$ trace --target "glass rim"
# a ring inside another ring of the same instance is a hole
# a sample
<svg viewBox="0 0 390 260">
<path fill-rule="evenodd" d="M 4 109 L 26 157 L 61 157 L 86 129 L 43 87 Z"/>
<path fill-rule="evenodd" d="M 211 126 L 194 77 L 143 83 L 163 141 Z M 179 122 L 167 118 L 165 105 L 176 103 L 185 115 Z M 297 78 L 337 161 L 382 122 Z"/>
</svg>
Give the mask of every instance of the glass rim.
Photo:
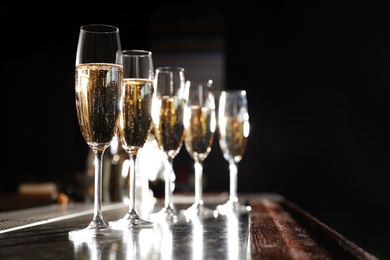
<svg viewBox="0 0 390 260">
<path fill-rule="evenodd" d="M 81 26 L 81 30 L 83 30 L 90 33 L 99 33 L 103 34 L 108 33 L 114 33 L 119 32 L 119 28 L 115 26 L 106 24 L 87 24 L 89 25 L 85 25 Z"/>
<path fill-rule="evenodd" d="M 152 52 L 147 50 L 131 49 L 127 50 L 122 50 L 122 55 L 125 56 L 151 56 L 152 54 Z"/>
<path fill-rule="evenodd" d="M 221 90 L 221 93 L 231 94 L 235 94 L 240 93 L 240 95 L 244 95 L 244 97 L 247 93 L 248 92 L 244 89 L 223 89 L 225 90 Z"/>
<path fill-rule="evenodd" d="M 224 89 L 221 91 L 226 92 L 246 92 L 246 89 Z"/>
<path fill-rule="evenodd" d="M 185 81 L 190 81 L 188 82 L 197 84 L 201 83 L 206 83 L 208 85 L 212 84 L 215 82 L 211 79 L 206 79 L 194 78 L 192 79 L 188 79 Z"/>
<path fill-rule="evenodd" d="M 165 71 L 173 71 L 171 70 L 178 71 L 183 71 L 184 73 L 185 69 L 183 67 L 175 66 L 159 66 L 161 67 L 157 67 L 156 70 L 164 72 Z"/>
</svg>

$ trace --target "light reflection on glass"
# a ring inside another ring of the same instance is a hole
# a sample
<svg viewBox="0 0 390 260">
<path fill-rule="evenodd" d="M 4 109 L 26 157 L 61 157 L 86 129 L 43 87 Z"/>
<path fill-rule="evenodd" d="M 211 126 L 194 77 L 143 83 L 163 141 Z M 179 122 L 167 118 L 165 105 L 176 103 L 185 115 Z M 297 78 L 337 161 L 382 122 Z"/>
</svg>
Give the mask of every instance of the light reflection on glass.
<svg viewBox="0 0 390 260">
<path fill-rule="evenodd" d="M 153 259 L 172 259 L 172 253 L 173 247 L 172 243 L 173 241 L 173 237 L 171 227 L 168 223 L 161 222 L 163 223 L 160 223 L 154 228 L 155 232 L 153 238 L 154 242 L 153 245 L 154 258 L 150 258 Z M 150 238 L 148 238 L 149 240 L 150 242 Z"/>
<path fill-rule="evenodd" d="M 104 259 L 116 259 L 116 254 L 121 243 L 122 239 L 108 238 L 92 238 L 88 239 L 82 238 L 79 240 L 76 238 L 72 239 L 74 247 L 74 259 L 89 259 L 93 260 Z"/>
<path fill-rule="evenodd" d="M 153 135 L 149 135 L 149 136 L 143 147 L 140 149 L 138 157 L 138 170 L 140 174 L 147 177 L 146 179 L 151 181 L 155 181 L 160 173 L 164 170 L 165 166 L 164 164 L 166 155 L 160 149 L 156 140 Z M 149 163 L 151 158 L 153 158 L 153 163 Z"/>
<path fill-rule="evenodd" d="M 131 160 L 127 159 L 123 161 L 122 169 L 121 174 L 122 179 L 125 180 L 126 180 L 128 173 L 129 173 L 130 161 Z M 128 185 L 127 183 L 123 185 L 123 189 L 124 189 L 122 193 L 125 194 L 129 194 L 128 190 L 129 188 L 129 183 Z M 129 205 L 129 196 L 127 195 L 123 195 L 123 199 L 122 197 L 123 202 L 127 205 Z"/>
<path fill-rule="evenodd" d="M 153 259 L 152 256 L 152 249 L 153 241 L 151 241 L 151 238 L 153 238 L 153 229 L 141 229 L 139 230 L 132 230 L 129 234 L 128 241 L 127 239 L 126 255 L 125 259 Z"/>
<path fill-rule="evenodd" d="M 191 222 L 193 225 L 193 244 L 192 248 L 193 252 L 192 259 L 203 259 L 203 249 L 204 245 L 203 232 L 203 224 L 199 218 L 193 218 L 192 217 Z"/>
<path fill-rule="evenodd" d="M 170 226 L 162 223 L 157 225 L 152 228 L 141 229 L 137 230 L 132 230 L 128 232 L 128 236 L 124 241 L 124 247 L 122 259 L 130 259 L 134 260 L 141 259 L 157 259 L 162 260 L 167 259 L 172 259 L 172 253 L 173 247 L 172 242 L 173 240 L 172 235 L 172 231 Z M 108 259 L 117 259 L 116 257 Z M 113 252 L 110 257 L 114 256 Z"/>
<path fill-rule="evenodd" d="M 225 215 L 227 216 L 227 221 L 228 241 L 228 253 L 229 259 L 239 259 L 240 255 L 239 248 L 239 227 L 238 216 L 233 213 Z"/>
<path fill-rule="evenodd" d="M 128 237 L 124 241 L 125 245 L 125 249 L 123 251 L 123 259 L 130 259 L 134 260 L 141 259 L 157 259 L 162 260 L 167 259 L 172 259 L 172 251 L 173 249 L 172 240 L 173 242 L 171 226 L 162 223 L 157 225 L 152 228 L 141 229 L 137 230 L 132 230 L 128 232 Z M 109 258 L 112 259 L 118 259 L 116 258 Z M 112 257 L 115 254 L 111 254 Z"/>
<path fill-rule="evenodd" d="M 114 156 L 117 155 L 118 157 L 117 153 L 118 153 L 119 142 L 117 134 L 115 134 L 112 140 L 112 142 L 110 146 L 110 153 L 114 155 Z"/>
<path fill-rule="evenodd" d="M 154 233 L 156 233 L 155 229 L 151 229 L 147 228 L 148 229 L 144 229 L 140 230 L 138 238 L 139 244 L 138 251 L 139 253 L 137 258 L 134 259 L 154 259 L 152 256 L 153 252 L 152 250 L 154 242 Z"/>
</svg>

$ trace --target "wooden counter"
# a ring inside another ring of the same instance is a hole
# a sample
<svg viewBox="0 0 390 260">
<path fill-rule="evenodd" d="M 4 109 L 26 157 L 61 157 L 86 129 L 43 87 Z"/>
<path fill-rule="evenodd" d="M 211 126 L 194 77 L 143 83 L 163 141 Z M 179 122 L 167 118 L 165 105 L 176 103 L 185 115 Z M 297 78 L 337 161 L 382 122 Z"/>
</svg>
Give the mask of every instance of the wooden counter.
<svg viewBox="0 0 390 260">
<path fill-rule="evenodd" d="M 93 205 L 89 204 L 73 203 L 66 205 L 53 205 L 21 210 L 17 210 L 0 213 L 0 259 L 187 259 L 314 259 L 377 259 L 375 256 L 365 251 L 333 230 L 287 199 L 276 194 L 252 194 L 239 196 L 241 201 L 250 205 L 253 209 L 249 214 L 233 215 L 229 216 L 219 215 L 215 218 L 201 219 L 190 221 L 180 221 L 174 224 L 157 224 L 153 227 L 130 232 L 120 239 L 107 240 L 72 241 L 68 239 L 68 231 L 86 227 L 92 219 Z M 121 202 L 103 205 L 103 217 L 106 222 L 122 218 L 129 208 Z M 193 197 L 180 197 L 174 196 L 174 202 L 177 210 L 184 209 L 192 203 Z M 215 207 L 218 202 L 215 196 L 205 197 L 206 206 Z M 162 201 L 157 201 L 152 211 L 158 211 L 162 205 Z"/>
</svg>

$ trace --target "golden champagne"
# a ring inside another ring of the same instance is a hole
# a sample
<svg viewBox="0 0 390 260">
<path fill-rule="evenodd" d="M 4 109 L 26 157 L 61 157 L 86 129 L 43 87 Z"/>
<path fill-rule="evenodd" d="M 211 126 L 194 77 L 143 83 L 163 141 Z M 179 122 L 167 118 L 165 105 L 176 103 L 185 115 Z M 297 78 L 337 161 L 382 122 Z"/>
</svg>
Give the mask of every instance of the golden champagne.
<svg viewBox="0 0 390 260">
<path fill-rule="evenodd" d="M 152 116 L 151 118 L 152 98 L 154 92 L 153 81 L 146 79 L 126 79 L 125 77 L 122 92 L 122 100 L 120 117 L 118 133 L 123 149 L 128 152 L 132 152 L 136 151 L 143 146 L 147 139 L 151 126 Z"/>
<path fill-rule="evenodd" d="M 159 114 L 158 119 L 155 124 L 155 132 L 154 130 L 155 137 L 158 143 L 161 147 L 163 151 L 167 152 L 172 158 L 179 152 L 183 142 L 185 133 L 183 118 L 184 114 L 184 101 L 176 97 L 169 97 L 165 96 L 159 99 L 160 105 Z"/>
<path fill-rule="evenodd" d="M 225 123 L 222 125 L 220 125 L 220 136 L 219 141 L 221 149 L 223 153 L 224 158 L 228 161 L 233 159 L 237 164 L 241 160 L 245 152 L 247 143 L 248 136 L 248 132 L 247 130 L 249 122 L 244 120 L 239 120 L 235 117 L 227 117 Z"/>
<path fill-rule="evenodd" d="M 189 118 L 187 119 L 186 126 L 185 144 L 188 152 L 193 159 L 197 158 L 203 161 L 208 155 L 211 150 L 212 143 L 213 143 L 215 124 L 215 117 L 210 108 L 204 107 L 195 106 L 191 106 L 187 108 Z"/>
<path fill-rule="evenodd" d="M 109 146 L 116 131 L 119 117 L 119 104 L 123 73 L 123 66 L 114 64 L 96 64 L 81 64 L 76 66 L 75 77 L 75 86 L 76 106 L 78 119 L 82 135 L 89 146 Z"/>
</svg>

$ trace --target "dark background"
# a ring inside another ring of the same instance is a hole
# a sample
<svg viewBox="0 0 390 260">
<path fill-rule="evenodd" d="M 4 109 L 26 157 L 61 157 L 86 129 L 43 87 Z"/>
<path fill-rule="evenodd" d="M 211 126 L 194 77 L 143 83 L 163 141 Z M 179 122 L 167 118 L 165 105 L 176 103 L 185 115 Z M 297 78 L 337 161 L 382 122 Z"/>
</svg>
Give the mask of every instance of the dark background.
<svg viewBox="0 0 390 260">
<path fill-rule="evenodd" d="M 223 88 L 244 88 L 248 92 L 251 129 L 247 152 L 239 165 L 238 192 L 276 192 L 282 194 L 367 251 L 383 259 L 390 258 L 389 240 L 390 200 L 389 182 L 390 160 L 390 18 L 386 1 L 269 1 L 250 4 L 241 2 L 223 3 L 160 3 L 129 1 L 122 5 L 112 1 L 106 5 L 95 3 L 81 5 L 67 5 L 59 3 L 54 6 L 41 6 L 36 3 L 21 7 L 16 2 L 4 5 L 1 16 L 2 30 L 1 74 L 2 148 L 0 175 L 0 192 L 16 191 L 20 182 L 52 180 L 61 183 L 66 192 L 73 185 L 75 173 L 84 171 L 88 148 L 81 136 L 77 122 L 74 100 L 74 63 L 80 25 L 92 23 L 105 23 L 119 26 L 123 49 L 150 49 L 154 54 L 162 50 L 155 43 L 158 37 L 162 38 L 165 33 L 154 29 L 162 22 L 171 26 L 170 40 L 182 51 L 180 41 L 187 36 L 186 26 L 201 24 L 198 29 L 191 29 L 193 34 L 207 35 L 205 41 L 215 34 L 223 39 L 222 49 L 225 59 Z M 205 191 L 228 191 L 229 184 L 227 163 L 223 159 L 216 141 L 211 153 L 204 163 Z M 174 164 L 193 166 L 183 149 Z M 211 23 L 219 26 L 211 28 L 203 17 L 214 17 Z"/>
</svg>

